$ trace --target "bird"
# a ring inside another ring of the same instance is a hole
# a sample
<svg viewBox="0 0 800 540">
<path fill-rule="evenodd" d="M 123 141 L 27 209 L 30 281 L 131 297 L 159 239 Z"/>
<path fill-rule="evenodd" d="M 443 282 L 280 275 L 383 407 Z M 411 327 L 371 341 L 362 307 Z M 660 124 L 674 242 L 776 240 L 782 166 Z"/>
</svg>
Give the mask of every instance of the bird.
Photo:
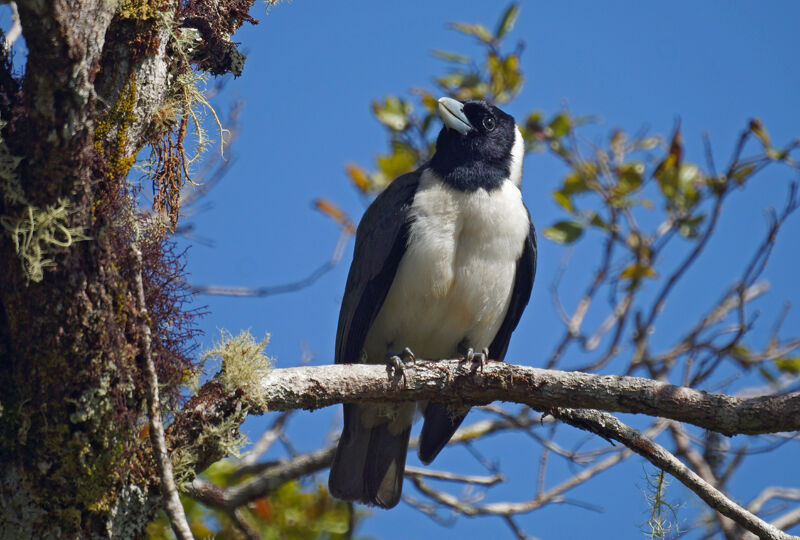
<svg viewBox="0 0 800 540">
<path fill-rule="evenodd" d="M 416 170 L 396 178 L 368 207 L 357 229 L 354 253 L 341 305 L 336 336 L 335 364 L 399 362 L 400 357 L 439 360 L 464 357 L 468 361 L 504 360 L 511 336 L 530 298 L 537 265 L 536 231 L 520 192 L 525 141 L 512 116 L 487 101 L 439 98 L 437 108 L 443 122 L 432 158 Z M 411 427 L 418 405 L 424 419 L 418 446 L 419 460 L 428 465 L 446 445 L 467 414 L 469 407 L 432 403 L 343 404 L 343 428 L 330 469 L 329 492 L 336 498 L 392 509 L 400 500 Z"/>
</svg>

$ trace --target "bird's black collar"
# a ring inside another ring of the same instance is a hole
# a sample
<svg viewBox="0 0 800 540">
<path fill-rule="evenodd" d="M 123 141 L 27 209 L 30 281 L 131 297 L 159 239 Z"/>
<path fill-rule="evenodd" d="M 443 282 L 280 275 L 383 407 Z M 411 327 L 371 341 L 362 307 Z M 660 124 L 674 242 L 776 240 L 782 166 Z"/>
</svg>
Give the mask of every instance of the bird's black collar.
<svg viewBox="0 0 800 540">
<path fill-rule="evenodd" d="M 448 185 L 459 191 L 473 192 L 481 188 L 492 191 L 501 187 L 503 183 L 510 175 L 510 168 L 509 163 L 488 163 L 482 160 L 474 161 L 462 161 L 456 162 L 456 158 L 449 158 L 437 153 L 429 163 L 429 167 Z"/>
</svg>

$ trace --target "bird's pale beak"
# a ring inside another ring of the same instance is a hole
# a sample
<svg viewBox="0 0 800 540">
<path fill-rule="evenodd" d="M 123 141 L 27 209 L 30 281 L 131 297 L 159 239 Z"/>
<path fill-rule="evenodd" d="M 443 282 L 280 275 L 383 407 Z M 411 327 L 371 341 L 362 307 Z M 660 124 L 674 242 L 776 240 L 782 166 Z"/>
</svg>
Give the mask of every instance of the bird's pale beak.
<svg viewBox="0 0 800 540">
<path fill-rule="evenodd" d="M 438 100 L 440 115 L 445 125 L 449 128 L 457 131 L 465 136 L 473 127 L 463 112 L 464 105 L 460 102 L 454 99 L 447 97 L 442 97 Z"/>
</svg>

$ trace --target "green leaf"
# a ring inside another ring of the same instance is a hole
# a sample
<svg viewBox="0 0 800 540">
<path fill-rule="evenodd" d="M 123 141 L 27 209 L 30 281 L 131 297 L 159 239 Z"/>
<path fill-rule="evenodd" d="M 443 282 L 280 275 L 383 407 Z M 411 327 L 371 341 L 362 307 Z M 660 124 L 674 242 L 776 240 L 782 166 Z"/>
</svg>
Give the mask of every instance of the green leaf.
<svg viewBox="0 0 800 540">
<path fill-rule="evenodd" d="M 460 72 L 455 72 L 436 78 L 436 83 L 443 87 L 450 89 L 463 87 L 466 79 L 467 79 L 467 74 Z"/>
<path fill-rule="evenodd" d="M 678 194 L 678 176 L 683 152 L 682 143 L 682 138 L 679 125 L 675 130 L 670 146 L 669 152 L 663 161 L 658 165 L 653 174 L 657 180 L 664 196 L 673 204 L 677 204 L 675 199 Z"/>
<path fill-rule="evenodd" d="M 485 43 L 492 43 L 493 38 L 488 29 L 483 25 L 479 23 L 474 24 L 460 23 L 451 23 L 450 27 L 462 33 L 473 36 Z"/>
<path fill-rule="evenodd" d="M 739 345 L 732 347 L 730 351 L 730 355 L 744 366 L 751 366 L 752 364 L 748 362 L 752 354 L 749 348 L 745 345 Z"/>
<path fill-rule="evenodd" d="M 686 190 L 690 188 L 694 188 L 697 183 L 701 181 L 703 176 L 699 169 L 695 164 L 685 163 L 680 165 L 679 174 L 679 184 L 682 189 Z"/>
<path fill-rule="evenodd" d="M 450 62 L 468 65 L 472 61 L 470 57 L 459 53 L 450 52 L 437 49 L 435 49 L 430 52 L 434 57 Z"/>
<path fill-rule="evenodd" d="M 733 178 L 738 184 L 742 184 L 747 178 L 753 174 L 755 170 L 755 166 L 751 164 L 747 165 L 744 165 L 736 168 L 733 173 Z"/>
<path fill-rule="evenodd" d="M 680 208 L 692 208 L 699 200 L 699 194 L 697 189 L 698 185 L 704 184 L 704 176 L 696 165 L 687 163 L 680 164 L 678 172 L 678 178 L 679 196 L 676 201 Z"/>
<path fill-rule="evenodd" d="M 374 113 L 379 121 L 386 126 L 395 131 L 403 131 L 409 124 L 408 116 L 412 113 L 413 108 L 411 104 L 394 96 L 388 96 L 383 102 L 375 101 L 372 105 Z"/>
<path fill-rule="evenodd" d="M 643 163 L 639 162 L 633 162 L 622 165 L 618 173 L 618 184 L 617 188 L 620 195 L 625 195 L 637 189 L 641 186 L 645 167 Z"/>
<path fill-rule="evenodd" d="M 517 91 L 523 80 L 521 71 L 520 70 L 520 64 L 519 57 L 514 54 L 510 54 L 503 62 L 503 70 L 505 82 L 507 89 L 513 92 Z"/>
<path fill-rule="evenodd" d="M 583 226 L 580 224 L 573 221 L 561 221 L 548 228 L 543 231 L 543 235 L 547 238 L 557 243 L 571 243 L 578 239 L 583 234 Z"/>
<path fill-rule="evenodd" d="M 380 170 L 388 181 L 390 181 L 407 172 L 414 169 L 417 165 L 418 154 L 415 150 L 404 143 L 398 142 L 392 143 L 392 153 L 378 156 L 376 160 Z"/>
<path fill-rule="evenodd" d="M 610 141 L 610 146 L 613 153 L 617 156 L 623 156 L 625 149 L 625 144 L 628 137 L 626 133 L 622 129 L 618 129 L 613 132 Z"/>
<path fill-rule="evenodd" d="M 532 143 L 541 140 L 543 127 L 542 124 L 543 113 L 540 111 L 534 111 L 528 115 L 523 125 L 520 126 L 524 140 L 529 143 Z"/>
<path fill-rule="evenodd" d="M 511 31 L 514 27 L 518 18 L 520 10 L 519 5 L 513 2 L 507 9 L 501 18 L 501 19 L 495 32 L 495 37 L 499 39 Z"/>
<path fill-rule="evenodd" d="M 560 113 L 553 118 L 548 126 L 551 132 L 551 136 L 554 138 L 559 138 L 568 133 L 571 127 L 571 118 L 565 113 Z"/>
<path fill-rule="evenodd" d="M 701 214 L 687 219 L 680 225 L 679 230 L 680 234 L 685 237 L 690 239 L 697 238 L 699 235 L 698 227 L 705 217 L 705 214 Z"/>
<path fill-rule="evenodd" d="M 565 195 L 570 196 L 577 193 L 581 193 L 589 190 L 587 185 L 583 176 L 577 172 L 573 172 L 565 177 L 563 186 L 561 190 Z"/>
<path fill-rule="evenodd" d="M 639 280 L 645 277 L 650 278 L 655 278 L 657 275 L 651 266 L 647 265 L 647 266 L 636 263 L 629 266 L 620 274 L 620 278 L 623 279 Z"/>
<path fill-rule="evenodd" d="M 600 228 L 606 231 L 610 231 L 611 229 L 610 225 L 603 220 L 596 212 L 590 210 L 589 216 L 591 216 L 589 220 L 589 224 L 596 227 Z"/>
<path fill-rule="evenodd" d="M 636 143 L 636 147 L 640 149 L 647 150 L 651 150 L 657 146 L 660 141 L 660 137 L 649 137 L 641 139 Z"/>
<path fill-rule="evenodd" d="M 569 196 L 562 191 L 553 191 L 552 195 L 556 202 L 564 209 L 570 212 L 574 212 L 575 210 Z"/>
<path fill-rule="evenodd" d="M 755 118 L 750 121 L 749 126 L 750 131 L 760 140 L 765 149 L 769 149 L 771 145 L 770 137 L 767 131 L 764 127 L 760 119 Z"/>
<path fill-rule="evenodd" d="M 764 379 L 773 384 L 777 382 L 777 380 L 775 376 L 764 366 L 760 366 L 759 369 L 760 374 L 762 375 Z"/>
<path fill-rule="evenodd" d="M 800 356 L 793 357 L 783 357 L 775 360 L 776 367 L 781 371 L 793 375 L 800 375 Z"/>
<path fill-rule="evenodd" d="M 530 113 L 527 118 L 525 124 L 530 129 L 541 129 L 541 124 L 544 114 L 542 111 L 537 110 Z"/>
</svg>

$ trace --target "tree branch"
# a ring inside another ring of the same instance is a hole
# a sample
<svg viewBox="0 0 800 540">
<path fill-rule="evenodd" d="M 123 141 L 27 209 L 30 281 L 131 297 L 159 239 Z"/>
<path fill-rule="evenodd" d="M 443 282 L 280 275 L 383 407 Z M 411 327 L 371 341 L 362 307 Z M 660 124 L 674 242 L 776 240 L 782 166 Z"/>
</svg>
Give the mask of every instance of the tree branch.
<svg viewBox="0 0 800 540">
<path fill-rule="evenodd" d="M 797 538 L 784 532 L 765 522 L 731 500 L 695 473 L 664 448 L 634 429 L 627 426 L 612 416 L 598 411 L 584 411 L 562 410 L 556 413 L 556 417 L 571 425 L 618 441 L 645 458 L 659 468 L 671 474 L 695 493 L 710 506 L 760 537 L 768 539 L 788 539 Z"/>
<path fill-rule="evenodd" d="M 175 485 L 172 466 L 166 446 L 164 430 L 161 417 L 158 381 L 151 350 L 151 334 L 142 278 L 142 254 L 140 249 L 134 245 L 133 250 L 137 266 L 135 274 L 142 331 L 142 347 L 147 388 L 148 413 L 150 418 L 150 436 L 160 475 L 162 492 L 165 500 L 165 509 L 176 537 L 180 540 L 194 540 Z"/>
<path fill-rule="evenodd" d="M 541 369 L 490 361 L 482 372 L 477 372 L 461 360 L 418 361 L 414 364 L 407 364 L 403 381 L 389 380 L 384 366 L 357 364 L 304 367 L 271 370 L 260 379 L 261 396 L 247 396 L 257 403 L 254 410 L 273 411 L 302 408 L 314 409 L 345 402 L 396 402 L 428 400 L 482 404 L 497 400 L 526 404 L 537 410 L 547 411 L 554 407 L 565 407 L 645 414 L 685 422 L 727 435 L 772 433 L 800 429 L 800 393 L 741 398 L 676 386 L 644 378 L 590 374 Z"/>
</svg>

